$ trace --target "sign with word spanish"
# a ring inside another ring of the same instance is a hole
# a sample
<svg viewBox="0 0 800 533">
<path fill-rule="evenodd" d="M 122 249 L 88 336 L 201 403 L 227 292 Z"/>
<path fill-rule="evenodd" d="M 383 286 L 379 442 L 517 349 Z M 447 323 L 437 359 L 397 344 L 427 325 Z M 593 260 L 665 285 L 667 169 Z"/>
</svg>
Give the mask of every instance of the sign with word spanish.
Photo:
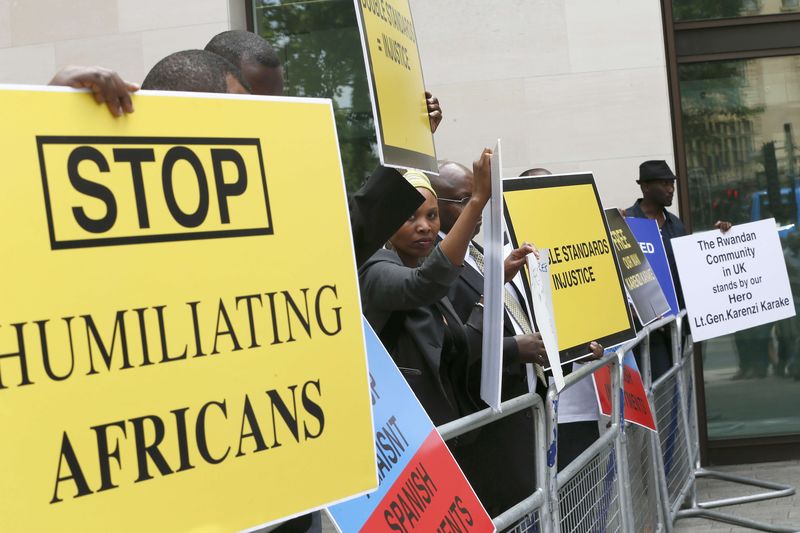
<svg viewBox="0 0 800 533">
<path fill-rule="evenodd" d="M 645 391 L 642 378 L 632 351 L 627 351 L 624 356 L 622 363 L 623 367 L 623 420 L 642 426 L 652 431 L 657 431 L 655 421 L 649 400 Z M 600 411 L 605 416 L 612 416 L 611 366 L 605 365 L 592 374 L 594 386 Z"/>
<path fill-rule="evenodd" d="M 88 94 L 70 90 L 29 90 L 0 88 L 0 173 L 4 191 L 0 198 L 0 242 L 5 255 L 0 291 L 0 515 L 6 531 L 234 531 L 253 527 L 366 492 L 377 485 L 363 332 L 354 258 L 351 243 L 343 179 L 331 103 L 327 100 L 142 93 L 134 97 L 136 113 L 115 119 Z"/>
<path fill-rule="evenodd" d="M 612 208 L 605 211 L 606 218 L 611 232 L 612 241 L 617 254 L 625 288 L 630 297 L 636 313 L 642 325 L 646 325 L 663 316 L 669 312 L 670 306 L 662 290 L 658 280 L 643 251 L 618 209 Z"/>
<path fill-rule="evenodd" d="M 354 0 L 368 76 L 381 164 L 392 167 L 413 168 L 428 172 L 438 173 L 436 153 L 427 110 L 424 80 L 409 0 Z"/>
<path fill-rule="evenodd" d="M 670 307 L 668 315 L 677 315 L 680 310 L 669 264 L 658 224 L 655 220 L 631 217 L 626 217 L 625 221 L 632 232 L 655 274 Z"/>
<path fill-rule="evenodd" d="M 375 431 L 375 459 L 380 484 L 376 492 L 330 507 L 328 511 L 339 529 L 344 532 L 365 532 L 394 531 L 409 533 L 414 531 L 427 532 L 493 532 L 495 527 L 436 429 L 368 322 L 364 320 L 369 366 L 369 379 Z"/>
<path fill-rule="evenodd" d="M 671 240 L 684 295 L 692 335 L 695 342 L 701 341 L 794 316 L 795 309 L 780 241 L 773 218 L 734 226 L 726 233 L 716 230 L 693 234 Z"/>
<path fill-rule="evenodd" d="M 588 343 L 595 340 L 605 345 L 616 345 L 632 338 L 635 334 L 612 241 L 592 174 L 566 174 L 547 176 L 504 179 L 503 184 L 506 221 L 514 248 L 528 241 L 538 248 L 549 248 L 553 308 L 560 355 L 563 364 L 588 354 Z M 529 282 L 526 287 L 530 299 Z"/>
</svg>

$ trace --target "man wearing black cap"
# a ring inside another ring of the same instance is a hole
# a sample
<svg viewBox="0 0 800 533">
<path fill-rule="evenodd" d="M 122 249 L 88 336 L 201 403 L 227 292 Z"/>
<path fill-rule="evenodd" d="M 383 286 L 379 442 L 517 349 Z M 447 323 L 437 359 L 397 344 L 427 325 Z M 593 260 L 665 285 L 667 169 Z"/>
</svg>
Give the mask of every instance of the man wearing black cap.
<svg viewBox="0 0 800 533">
<path fill-rule="evenodd" d="M 639 177 L 638 182 L 643 196 L 624 212 L 625 216 L 656 220 L 659 226 L 677 296 L 679 307 L 684 308 L 684 300 L 672 246 L 671 239 L 687 235 L 687 230 L 679 218 L 665 209 L 672 205 L 677 177 L 664 160 L 650 160 L 642 163 L 639 168 Z M 656 379 L 670 368 L 669 332 L 663 328 L 652 333 L 650 342 L 652 378 Z M 714 226 L 726 233 L 733 224 L 725 221 L 717 221 Z"/>
</svg>

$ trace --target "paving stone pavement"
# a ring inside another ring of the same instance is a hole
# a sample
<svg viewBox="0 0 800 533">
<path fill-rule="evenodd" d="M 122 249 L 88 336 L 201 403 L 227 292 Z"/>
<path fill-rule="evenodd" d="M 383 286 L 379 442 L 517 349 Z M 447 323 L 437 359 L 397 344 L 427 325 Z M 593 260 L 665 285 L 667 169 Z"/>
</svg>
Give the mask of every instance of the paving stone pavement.
<svg viewBox="0 0 800 533">
<path fill-rule="evenodd" d="M 718 511 L 759 521 L 792 528 L 800 532 L 800 493 L 790 497 L 770 500 L 716 509 Z M 800 488 L 800 461 L 781 462 L 715 467 L 710 468 L 722 472 L 737 474 L 762 480 L 793 485 L 796 488 Z M 698 501 L 706 501 L 750 494 L 761 491 L 760 489 L 709 479 L 698 479 L 697 484 Z M 675 524 L 675 533 L 728 533 L 754 531 L 749 529 L 704 519 L 682 519 Z"/>
</svg>

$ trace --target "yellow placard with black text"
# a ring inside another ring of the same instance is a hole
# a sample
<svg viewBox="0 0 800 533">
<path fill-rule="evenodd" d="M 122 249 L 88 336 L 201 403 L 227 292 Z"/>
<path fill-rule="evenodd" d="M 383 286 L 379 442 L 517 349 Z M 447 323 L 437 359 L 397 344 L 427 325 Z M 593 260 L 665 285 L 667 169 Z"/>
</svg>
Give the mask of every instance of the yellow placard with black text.
<svg viewBox="0 0 800 533">
<path fill-rule="evenodd" d="M 361 36 L 370 87 L 381 161 L 382 165 L 401 168 L 413 168 L 438 174 L 437 159 L 427 111 L 423 75 L 415 30 L 408 0 L 354 0 Z"/>
<path fill-rule="evenodd" d="M 503 181 L 503 194 L 507 226 L 514 246 L 528 242 L 541 249 L 549 249 L 553 310 L 562 364 L 588 354 L 588 343 L 595 340 L 609 347 L 633 338 L 635 334 L 613 245 L 591 173 L 507 179 Z"/>
<path fill-rule="evenodd" d="M 377 485 L 361 311 L 337 138 L 330 100 L 150 93 L 134 94 L 135 113 L 116 119 L 89 95 L 69 90 L 36 90 L 11 86 L 0 88 L 0 240 L 4 254 L 0 293 L 0 529 L 7 531 L 238 531 L 364 493 Z"/>
</svg>

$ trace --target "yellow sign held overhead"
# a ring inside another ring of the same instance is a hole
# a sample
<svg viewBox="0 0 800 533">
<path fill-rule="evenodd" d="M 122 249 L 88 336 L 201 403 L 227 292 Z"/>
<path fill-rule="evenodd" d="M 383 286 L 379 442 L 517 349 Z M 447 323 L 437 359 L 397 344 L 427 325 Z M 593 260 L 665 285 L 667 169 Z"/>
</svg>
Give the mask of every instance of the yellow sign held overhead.
<svg viewBox="0 0 800 533">
<path fill-rule="evenodd" d="M 116 120 L 87 95 L 65 90 L 24 90 L 12 87 L 0 89 L 1 153 L 0 241 L 5 252 L 0 304 L 0 513 L 7 531 L 232 531 L 253 527 L 357 495 L 377 486 L 363 331 L 343 179 L 330 101 L 146 93 L 135 96 L 136 113 Z"/>
<path fill-rule="evenodd" d="M 515 248 L 523 242 L 529 242 L 541 249 L 551 249 L 549 253 L 553 309 L 562 364 L 587 354 L 589 342 L 596 340 L 608 347 L 633 338 L 635 334 L 613 245 L 591 173 L 507 179 L 503 183 L 503 194 L 506 210 L 506 220 Z"/>
<path fill-rule="evenodd" d="M 408 0 L 354 0 L 369 79 L 381 161 L 382 165 L 403 168 L 413 168 L 438 174 L 437 159 L 427 111 L 424 82 L 414 25 Z"/>
</svg>

